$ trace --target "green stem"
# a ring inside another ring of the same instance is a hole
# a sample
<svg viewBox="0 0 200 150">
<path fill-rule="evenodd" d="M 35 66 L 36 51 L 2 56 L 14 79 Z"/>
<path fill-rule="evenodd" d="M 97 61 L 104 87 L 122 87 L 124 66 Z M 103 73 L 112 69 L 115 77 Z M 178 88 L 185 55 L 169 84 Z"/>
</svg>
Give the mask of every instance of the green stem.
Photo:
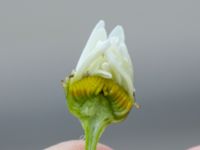
<svg viewBox="0 0 200 150">
<path fill-rule="evenodd" d="M 94 119 L 87 119 L 89 120 L 85 120 L 83 124 L 83 127 L 85 131 L 85 139 L 86 141 L 85 150 L 96 150 L 96 147 L 99 140 L 101 136 L 107 125 L 103 122 L 105 121 L 101 121 Z"/>
<path fill-rule="evenodd" d="M 108 101 L 105 97 L 101 96 L 99 96 L 88 100 L 83 104 L 81 108 L 81 112 L 82 116 L 80 116 L 80 120 L 85 133 L 85 138 L 86 142 L 85 146 L 85 150 L 96 150 L 96 147 L 99 140 L 102 134 L 106 127 L 110 124 L 111 120 L 113 120 L 112 111 L 110 110 L 110 106 Z"/>
</svg>

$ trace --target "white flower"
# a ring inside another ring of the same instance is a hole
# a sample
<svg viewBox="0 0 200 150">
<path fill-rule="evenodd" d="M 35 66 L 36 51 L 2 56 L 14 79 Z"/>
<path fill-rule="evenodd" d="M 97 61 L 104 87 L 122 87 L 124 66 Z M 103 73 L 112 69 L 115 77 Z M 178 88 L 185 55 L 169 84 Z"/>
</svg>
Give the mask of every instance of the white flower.
<svg viewBox="0 0 200 150">
<path fill-rule="evenodd" d="M 74 73 L 74 79 L 77 80 L 82 78 L 83 76 L 87 75 L 94 76 L 92 75 L 97 75 L 106 78 L 112 79 L 115 81 L 125 89 L 129 94 L 129 95 L 133 95 L 135 91 L 133 84 L 133 68 L 131 60 L 125 43 L 125 39 L 124 32 L 122 26 L 116 26 L 108 36 L 105 29 L 105 25 L 104 21 L 99 21 L 99 22 L 96 26 L 91 34 L 89 39 L 82 53 L 75 70 Z"/>
</svg>

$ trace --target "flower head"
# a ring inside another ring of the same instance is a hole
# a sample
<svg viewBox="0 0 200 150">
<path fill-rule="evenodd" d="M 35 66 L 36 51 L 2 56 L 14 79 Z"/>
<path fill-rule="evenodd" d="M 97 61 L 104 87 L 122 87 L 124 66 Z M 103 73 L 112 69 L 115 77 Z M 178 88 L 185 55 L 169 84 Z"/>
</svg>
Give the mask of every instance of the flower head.
<svg viewBox="0 0 200 150">
<path fill-rule="evenodd" d="M 135 102 L 135 89 L 133 85 L 133 68 L 132 64 L 125 42 L 125 38 L 123 28 L 120 26 L 116 26 L 108 36 L 105 29 L 105 25 L 104 21 L 99 21 L 99 22 L 94 29 L 83 51 L 75 69 L 71 74 L 63 83 L 63 87 L 64 87 L 70 112 L 80 119 L 83 126 L 86 132 L 87 137 L 87 130 L 89 125 L 93 126 L 92 128 L 104 129 L 107 125 L 113 122 L 117 122 L 125 119 L 132 107 L 133 106 L 138 106 Z"/>
</svg>

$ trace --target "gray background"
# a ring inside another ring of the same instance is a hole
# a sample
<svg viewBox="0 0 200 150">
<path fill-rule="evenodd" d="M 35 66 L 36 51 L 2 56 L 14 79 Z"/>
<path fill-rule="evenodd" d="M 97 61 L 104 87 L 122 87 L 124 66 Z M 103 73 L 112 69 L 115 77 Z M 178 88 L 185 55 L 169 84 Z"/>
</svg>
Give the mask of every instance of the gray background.
<svg viewBox="0 0 200 150">
<path fill-rule="evenodd" d="M 79 122 L 73 117 L 69 113 L 66 107 L 65 99 L 60 80 L 65 78 L 75 66 L 79 58 L 81 52 L 95 24 L 101 19 L 106 20 L 108 32 L 117 24 L 121 24 L 125 29 L 127 45 L 135 66 L 135 83 L 137 99 L 138 103 L 142 105 L 142 109 L 138 110 L 133 109 L 126 121 L 121 124 L 112 125 L 105 132 L 100 141 L 118 150 L 183 150 L 194 145 L 200 144 L 200 66 L 200 0 L 157 0 L 109 1 L 105 0 L 97 1 L 87 1 L 45 0 L 0 0 L 0 150 L 32 150 L 41 149 L 65 140 L 78 139 L 83 133 Z"/>
</svg>

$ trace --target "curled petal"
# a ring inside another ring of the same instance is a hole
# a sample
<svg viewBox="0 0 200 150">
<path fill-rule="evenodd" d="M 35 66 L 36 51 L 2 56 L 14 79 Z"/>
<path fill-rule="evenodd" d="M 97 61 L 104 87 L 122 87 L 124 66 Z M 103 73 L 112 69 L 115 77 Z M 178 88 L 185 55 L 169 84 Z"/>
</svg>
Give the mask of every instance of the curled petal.
<svg viewBox="0 0 200 150">
<path fill-rule="evenodd" d="M 96 75 L 98 75 L 105 78 L 110 79 L 112 78 L 112 74 L 110 72 L 103 70 L 97 70 L 97 71 L 93 73 Z"/>
<path fill-rule="evenodd" d="M 101 42 L 99 41 L 93 51 L 92 50 L 90 54 L 89 52 L 87 56 L 85 56 L 84 61 L 79 62 L 82 64 L 80 64 L 81 68 L 80 66 L 79 70 L 75 70 L 77 71 L 77 76 L 78 74 L 77 79 L 79 75 L 80 78 L 83 74 L 84 76 L 84 73 L 87 73 L 87 69 L 91 64 L 93 62 L 99 57 L 103 56 L 105 51 L 108 49 L 106 48 L 110 46 L 109 45 L 108 41 Z M 102 63 L 101 61 L 100 64 Z"/>
<path fill-rule="evenodd" d="M 106 57 L 109 59 L 107 59 L 109 63 L 113 69 L 114 70 L 116 71 L 116 75 L 115 73 L 116 76 L 120 75 L 121 79 L 121 82 L 119 84 L 123 86 L 129 94 L 130 95 L 132 95 L 133 91 L 134 93 L 134 88 L 132 82 L 132 80 L 130 76 L 127 72 L 122 63 L 123 62 L 117 61 L 119 60 L 119 56 L 121 56 L 117 54 L 117 51 L 114 51 L 116 52 L 109 50 L 111 51 L 106 51 Z"/>
<path fill-rule="evenodd" d="M 104 25 L 105 27 L 105 25 L 104 21 L 101 20 L 95 27 L 89 38 L 85 47 L 81 55 L 76 67 L 76 71 L 80 71 L 79 70 L 82 66 L 83 63 L 89 54 L 90 53 L 94 50 L 96 46 L 99 41 L 105 41 L 107 39 L 107 35 Z"/>
<path fill-rule="evenodd" d="M 116 37 L 118 37 L 120 41 L 120 42 L 124 42 L 125 39 L 123 27 L 119 25 L 115 27 L 111 32 L 109 36 L 109 38 Z"/>
<path fill-rule="evenodd" d="M 131 59 L 129 54 L 125 43 L 121 43 L 119 49 L 119 50 L 121 53 L 121 55 L 123 55 L 127 68 L 128 71 L 129 69 L 129 73 L 132 79 L 133 82 L 134 80 L 133 81 L 134 76 L 133 67 Z"/>
</svg>

